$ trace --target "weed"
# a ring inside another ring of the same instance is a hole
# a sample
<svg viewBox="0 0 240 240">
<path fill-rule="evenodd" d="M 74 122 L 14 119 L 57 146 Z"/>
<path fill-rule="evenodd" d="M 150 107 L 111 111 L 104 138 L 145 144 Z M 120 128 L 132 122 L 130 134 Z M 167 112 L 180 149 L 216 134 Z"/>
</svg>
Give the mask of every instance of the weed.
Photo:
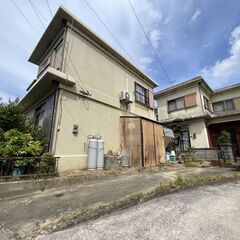
<svg viewBox="0 0 240 240">
<path fill-rule="evenodd" d="M 199 164 L 196 162 L 185 162 L 184 165 L 184 167 L 199 167 Z"/>
<path fill-rule="evenodd" d="M 15 240 L 23 240 L 24 239 L 19 233 L 15 233 L 10 239 Z"/>
<path fill-rule="evenodd" d="M 177 186 L 182 185 L 184 183 L 184 179 L 180 176 L 178 175 L 174 182 Z"/>
</svg>

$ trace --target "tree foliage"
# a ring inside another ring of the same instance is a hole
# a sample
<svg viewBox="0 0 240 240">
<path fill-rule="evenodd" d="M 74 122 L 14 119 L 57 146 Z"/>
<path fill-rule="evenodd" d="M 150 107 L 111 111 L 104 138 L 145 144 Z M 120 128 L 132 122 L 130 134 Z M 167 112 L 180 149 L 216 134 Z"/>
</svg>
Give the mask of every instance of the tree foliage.
<svg viewBox="0 0 240 240">
<path fill-rule="evenodd" d="M 5 103 L 1 101 L 0 104 L 0 156 L 33 156 L 38 155 L 42 153 L 47 144 L 46 145 L 46 140 L 45 135 L 42 129 L 36 126 L 33 119 L 29 119 L 23 114 L 22 109 L 18 104 L 19 100 L 17 98 L 14 102 L 10 100 Z"/>
<path fill-rule="evenodd" d="M 22 113 L 22 109 L 19 105 L 18 103 L 19 101 L 18 97 L 16 100 L 12 101 L 10 100 L 7 102 L 6 103 L 1 101 L 0 104 L 0 130 L 1 128 L 3 132 L 5 132 L 11 129 L 17 129 L 20 131 L 24 131 L 26 118 L 24 114 Z"/>
<path fill-rule="evenodd" d="M 183 135 L 187 130 L 188 132 L 188 126 L 185 124 L 183 119 L 175 119 L 171 124 L 169 127 L 173 130 L 175 138 L 176 145 L 179 146 L 180 149 L 183 150 L 183 146 L 182 141 Z"/>
<path fill-rule="evenodd" d="M 24 133 L 19 131 L 16 129 L 12 129 L 7 131 L 3 134 L 4 142 L 3 140 L 0 144 L 0 155 L 5 156 L 17 157 L 20 156 L 35 156 L 41 153 L 42 149 L 41 142 L 39 141 L 34 140 L 32 136 L 28 133 Z"/>
<path fill-rule="evenodd" d="M 221 132 L 218 138 L 217 137 L 217 142 L 218 144 L 222 144 L 231 143 L 232 139 L 231 141 L 231 134 L 225 130 L 221 131 Z"/>
</svg>

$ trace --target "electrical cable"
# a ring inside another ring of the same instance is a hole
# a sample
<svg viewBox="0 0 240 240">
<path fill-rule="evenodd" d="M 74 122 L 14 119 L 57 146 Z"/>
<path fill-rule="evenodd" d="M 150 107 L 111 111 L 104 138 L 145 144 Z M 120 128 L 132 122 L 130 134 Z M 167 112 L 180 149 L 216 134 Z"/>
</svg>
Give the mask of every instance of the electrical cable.
<svg viewBox="0 0 240 240">
<path fill-rule="evenodd" d="M 31 0 L 29 0 L 29 2 L 31 6 L 34 11 L 35 14 L 39 20 L 42 25 L 44 29 L 46 28 L 44 24 L 39 16 L 37 11 Z"/>
<path fill-rule="evenodd" d="M 139 18 L 130 0 L 128 0 L 130 6 L 142 30 L 153 51 L 153 52 L 161 67 L 164 73 L 170 84 L 172 84 L 175 82 L 171 80 L 168 73 L 161 60 L 158 54 L 152 44 L 152 43 L 149 38 Z"/>
<path fill-rule="evenodd" d="M 12 0 L 11 1 L 19 12 L 24 18 L 26 21 L 38 36 L 40 36 L 40 34 L 35 28 L 25 15 L 23 12 L 15 2 L 16 1 Z"/>
<path fill-rule="evenodd" d="M 53 18 L 53 13 L 49 4 L 48 0 L 46 0 L 47 5 L 50 13 Z"/>
</svg>

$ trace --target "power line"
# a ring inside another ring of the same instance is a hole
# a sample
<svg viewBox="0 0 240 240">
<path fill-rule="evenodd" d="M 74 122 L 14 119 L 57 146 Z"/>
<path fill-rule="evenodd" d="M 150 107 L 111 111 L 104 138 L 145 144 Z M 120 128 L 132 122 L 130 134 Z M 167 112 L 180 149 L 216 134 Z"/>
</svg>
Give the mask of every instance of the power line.
<svg viewBox="0 0 240 240">
<path fill-rule="evenodd" d="M 53 18 L 53 13 L 49 4 L 48 0 L 46 0 L 47 5 L 50 13 Z"/>
<path fill-rule="evenodd" d="M 31 0 L 29 0 L 29 2 L 32 8 L 33 9 L 35 14 L 41 23 L 44 29 L 45 29 L 45 25 L 44 24 L 39 16 L 37 11 Z"/>
<path fill-rule="evenodd" d="M 167 71 L 164 66 L 159 56 L 158 55 L 158 54 L 152 44 L 152 43 L 149 38 L 139 18 L 137 15 L 137 14 L 130 0 L 128 0 L 128 1 L 133 12 L 143 32 L 153 51 L 163 71 L 170 84 L 174 83 L 175 82 L 171 80 L 168 73 L 167 72 Z"/>
<path fill-rule="evenodd" d="M 24 18 L 26 21 L 31 27 L 38 36 L 40 36 L 39 32 L 38 32 L 32 24 L 25 15 L 15 2 L 16 1 L 12 0 L 11 1 L 14 5 L 16 8 Z"/>
<path fill-rule="evenodd" d="M 45 21 L 48 25 L 49 21 L 39 9 L 39 7 L 38 9 L 36 5 L 34 5 L 34 3 L 30 0 L 28 1 L 31 1 L 32 5 L 33 6 L 34 6 L 37 11 Z"/>
<path fill-rule="evenodd" d="M 109 28 L 104 22 L 93 8 L 89 3 L 87 0 L 83 0 L 89 8 L 94 14 L 98 19 L 104 26 L 106 29 L 114 39 L 124 51 L 132 62 L 137 66 L 136 62 L 134 60 L 130 55 L 126 49 L 125 49 L 121 43 L 115 36 L 111 30 Z"/>
</svg>

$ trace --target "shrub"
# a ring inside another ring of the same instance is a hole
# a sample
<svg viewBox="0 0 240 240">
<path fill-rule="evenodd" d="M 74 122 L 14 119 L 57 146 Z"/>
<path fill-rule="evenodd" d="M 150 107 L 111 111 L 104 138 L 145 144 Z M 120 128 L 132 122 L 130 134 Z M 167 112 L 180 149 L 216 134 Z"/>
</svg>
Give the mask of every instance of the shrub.
<svg viewBox="0 0 240 240">
<path fill-rule="evenodd" d="M 218 144 L 231 143 L 231 134 L 228 132 L 224 130 L 222 131 L 221 131 L 220 135 L 217 139 L 217 142 Z"/>
<path fill-rule="evenodd" d="M 3 135 L 4 141 L 1 142 L 0 147 L 0 155 L 3 156 L 13 157 L 22 156 L 34 156 L 39 155 L 42 151 L 41 142 L 37 141 L 35 141 L 31 135 L 27 133 L 23 133 L 19 131 L 16 129 L 12 129 L 8 131 L 6 131 Z"/>
</svg>

